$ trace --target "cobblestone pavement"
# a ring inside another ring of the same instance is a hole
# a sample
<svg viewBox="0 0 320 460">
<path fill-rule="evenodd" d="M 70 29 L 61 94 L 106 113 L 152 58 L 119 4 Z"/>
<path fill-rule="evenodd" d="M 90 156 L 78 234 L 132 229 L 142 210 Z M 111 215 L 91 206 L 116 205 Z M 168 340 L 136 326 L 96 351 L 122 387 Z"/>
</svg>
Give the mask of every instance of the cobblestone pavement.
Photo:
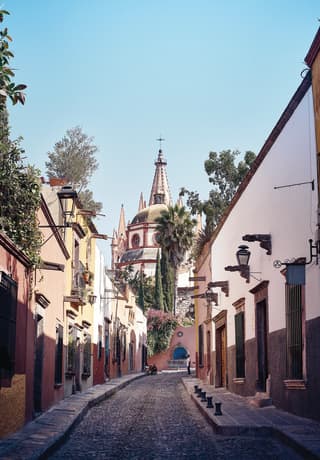
<svg viewBox="0 0 320 460">
<path fill-rule="evenodd" d="M 269 438 L 241 436 L 228 437 L 215 434 L 213 430 L 195 406 L 181 383 L 181 374 L 159 374 L 135 381 L 111 397 L 91 409 L 70 435 L 63 446 L 49 458 L 54 459 L 137 459 L 142 460 L 155 459 L 255 459 L 300 459 L 299 455 L 277 440 Z"/>
</svg>

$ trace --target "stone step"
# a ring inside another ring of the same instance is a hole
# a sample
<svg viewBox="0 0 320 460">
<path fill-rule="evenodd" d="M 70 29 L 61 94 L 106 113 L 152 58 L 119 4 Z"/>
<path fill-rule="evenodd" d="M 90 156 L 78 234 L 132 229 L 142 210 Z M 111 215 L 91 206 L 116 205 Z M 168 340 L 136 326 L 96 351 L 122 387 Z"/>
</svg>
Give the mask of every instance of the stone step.
<svg viewBox="0 0 320 460">
<path fill-rule="evenodd" d="M 255 407 L 262 408 L 264 407 L 268 407 L 273 405 L 272 399 L 267 393 L 261 392 L 257 392 L 254 397 L 250 397 L 248 398 L 249 402 L 249 404 Z"/>
</svg>

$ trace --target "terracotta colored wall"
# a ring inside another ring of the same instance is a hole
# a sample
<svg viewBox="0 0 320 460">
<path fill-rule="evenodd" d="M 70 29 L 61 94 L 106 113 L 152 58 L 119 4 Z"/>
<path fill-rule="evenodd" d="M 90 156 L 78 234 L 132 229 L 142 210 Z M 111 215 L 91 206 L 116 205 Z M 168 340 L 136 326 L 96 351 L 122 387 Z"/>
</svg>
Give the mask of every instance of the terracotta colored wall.
<svg viewBox="0 0 320 460">
<path fill-rule="evenodd" d="M 168 361 L 173 359 L 173 354 L 176 347 L 180 346 L 185 348 L 189 353 L 191 358 L 192 366 L 190 367 L 195 367 L 195 360 L 196 362 L 195 353 L 195 326 L 185 327 L 179 326 L 175 331 L 171 341 L 169 349 L 165 352 L 148 358 L 148 364 L 155 364 L 159 370 L 169 369 Z M 179 332 L 182 332 L 183 336 L 179 337 Z"/>
<path fill-rule="evenodd" d="M 0 389 L 0 437 L 3 437 L 15 431 L 31 418 L 32 412 L 32 394 L 31 390 L 32 386 L 33 371 L 32 362 L 30 358 L 34 354 L 33 341 L 28 342 L 28 334 L 32 333 L 33 319 L 28 300 L 29 290 L 29 276 L 26 268 L 27 260 L 22 256 L 9 239 L 0 233 L 0 271 L 10 274 L 17 283 L 18 288 L 17 297 L 16 334 L 15 365 L 15 373 L 10 381 L 6 382 L 5 386 Z"/>
<path fill-rule="evenodd" d="M 106 349 L 102 348 L 101 353 L 101 357 L 102 358 L 98 359 L 98 345 L 94 343 L 93 346 L 93 385 L 100 384 L 105 382 L 104 368 L 104 364 L 105 350 Z"/>
</svg>

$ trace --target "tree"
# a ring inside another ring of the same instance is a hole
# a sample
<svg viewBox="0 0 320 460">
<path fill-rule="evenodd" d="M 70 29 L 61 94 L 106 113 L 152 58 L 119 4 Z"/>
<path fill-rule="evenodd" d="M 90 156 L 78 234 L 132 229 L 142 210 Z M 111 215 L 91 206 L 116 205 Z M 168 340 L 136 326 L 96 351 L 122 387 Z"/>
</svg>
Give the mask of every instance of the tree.
<svg viewBox="0 0 320 460">
<path fill-rule="evenodd" d="M 141 275 L 139 281 L 138 297 L 137 302 L 143 312 L 145 312 L 145 308 L 144 291 L 144 287 L 143 278 Z"/>
<path fill-rule="evenodd" d="M 49 159 L 45 164 L 47 169 L 46 172 L 49 178 L 55 177 L 64 178 L 67 182 L 72 184 L 79 192 L 79 196 L 84 208 L 99 212 L 102 208 L 102 204 L 93 200 L 92 193 L 86 188 L 91 177 L 98 167 L 98 163 L 94 155 L 98 150 L 97 146 L 93 144 L 93 138 L 82 132 L 81 127 L 77 126 L 68 130 L 63 138 L 54 145 L 53 151 L 47 153 Z"/>
<path fill-rule="evenodd" d="M 25 96 L 23 91 L 27 86 L 24 84 L 20 84 L 16 85 L 12 80 L 15 75 L 14 70 L 10 66 L 10 59 L 15 57 L 9 48 L 9 40 L 11 43 L 12 39 L 8 33 L 8 29 L 4 27 L 4 29 L 0 31 L 0 110 L 2 113 L 5 109 L 8 96 L 14 105 L 18 102 L 24 104 L 25 100 Z M 11 14 L 5 10 L 0 10 L 0 22 L 2 23 L 5 15 Z"/>
<path fill-rule="evenodd" d="M 5 232 L 8 236 L 30 259 L 33 264 L 37 264 L 39 260 L 40 250 L 42 239 L 38 226 L 37 211 L 40 206 L 41 197 L 40 188 L 40 171 L 30 165 L 24 165 L 23 160 L 24 151 L 20 146 L 20 139 L 11 142 L 6 105 L 7 96 L 14 104 L 18 102 L 24 104 L 24 96 L 21 92 L 27 85 L 16 85 L 11 80 L 14 74 L 9 66 L 10 59 L 14 55 L 10 52 L 8 41 L 12 41 L 6 28 L 0 34 L 0 207 L 1 211 L 0 224 L 0 229 Z M 5 14 L 10 14 L 2 9 L 0 13 L 0 22 L 2 22 Z"/>
<path fill-rule="evenodd" d="M 155 309 L 164 310 L 164 300 L 162 282 L 161 270 L 160 261 L 160 254 L 158 249 L 157 254 L 156 268 L 155 275 L 155 290 L 154 303 L 154 307 Z"/>
<path fill-rule="evenodd" d="M 169 262 L 168 257 L 168 252 L 162 247 L 161 256 L 161 261 L 160 259 L 161 268 L 162 282 L 164 301 L 164 310 L 167 312 L 173 312 L 174 296 L 174 276 L 173 269 Z"/>
<path fill-rule="evenodd" d="M 218 224 L 223 214 L 230 203 L 239 186 L 249 170 L 256 156 L 252 151 L 246 151 L 243 160 L 236 165 L 236 157 L 241 153 L 237 150 L 224 150 L 219 153 L 215 152 L 209 152 L 209 159 L 205 161 L 204 166 L 206 172 L 213 187 L 210 192 L 207 200 L 201 200 L 197 191 L 190 191 L 185 188 L 181 188 L 180 195 L 182 196 L 187 195 L 187 204 L 190 208 L 192 216 L 198 213 L 205 215 L 205 226 L 198 238 L 196 245 L 200 251 L 204 243 L 209 241 L 214 230 Z"/>
<path fill-rule="evenodd" d="M 194 238 L 194 228 L 196 224 L 196 220 L 191 218 L 190 214 L 184 207 L 177 204 L 173 206 L 169 206 L 167 210 L 162 211 L 161 214 L 155 221 L 157 225 L 156 229 L 159 233 L 159 241 L 161 248 L 167 251 L 169 262 L 173 269 L 174 273 L 174 315 L 176 311 L 177 285 L 178 269 L 185 257 L 186 252 L 191 248 Z"/>
</svg>

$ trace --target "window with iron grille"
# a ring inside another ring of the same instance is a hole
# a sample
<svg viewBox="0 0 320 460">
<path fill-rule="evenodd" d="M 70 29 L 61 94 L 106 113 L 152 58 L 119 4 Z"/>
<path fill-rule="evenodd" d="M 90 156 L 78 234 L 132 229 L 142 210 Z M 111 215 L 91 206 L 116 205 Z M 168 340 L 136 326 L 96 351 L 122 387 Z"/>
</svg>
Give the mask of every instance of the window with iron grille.
<svg viewBox="0 0 320 460">
<path fill-rule="evenodd" d="M 199 366 L 203 366 L 204 364 L 204 356 L 203 341 L 204 343 L 203 336 L 203 325 L 199 325 L 198 329 L 198 333 L 199 349 Z"/>
<path fill-rule="evenodd" d="M 245 378 L 245 341 L 244 318 L 244 313 L 243 311 L 236 314 L 234 318 L 235 318 L 235 330 L 236 352 L 236 378 Z"/>
<path fill-rule="evenodd" d="M 126 346 L 127 344 L 126 331 L 123 331 L 122 334 L 122 360 L 125 361 L 126 357 Z"/>
<path fill-rule="evenodd" d="M 15 351 L 16 329 L 17 292 L 17 285 L 15 281 L 3 272 L 0 272 L 0 330 L 0 362 L 1 378 L 11 378 L 15 370 Z"/>
<path fill-rule="evenodd" d="M 91 373 L 91 335 L 86 333 L 84 336 L 83 356 L 83 374 L 88 377 Z"/>
<path fill-rule="evenodd" d="M 63 327 L 61 324 L 57 324 L 56 327 L 56 337 L 55 358 L 55 384 L 62 384 L 62 380 L 63 352 Z"/>
<path fill-rule="evenodd" d="M 74 325 L 69 325 L 68 334 L 68 342 L 67 363 L 67 372 L 70 373 L 75 373 L 76 367 L 76 359 L 77 337 L 77 331 Z"/>
<path fill-rule="evenodd" d="M 303 345 L 302 322 L 302 285 L 292 285 L 286 284 L 286 330 L 287 352 L 287 375 L 288 379 L 303 379 Z"/>
</svg>

